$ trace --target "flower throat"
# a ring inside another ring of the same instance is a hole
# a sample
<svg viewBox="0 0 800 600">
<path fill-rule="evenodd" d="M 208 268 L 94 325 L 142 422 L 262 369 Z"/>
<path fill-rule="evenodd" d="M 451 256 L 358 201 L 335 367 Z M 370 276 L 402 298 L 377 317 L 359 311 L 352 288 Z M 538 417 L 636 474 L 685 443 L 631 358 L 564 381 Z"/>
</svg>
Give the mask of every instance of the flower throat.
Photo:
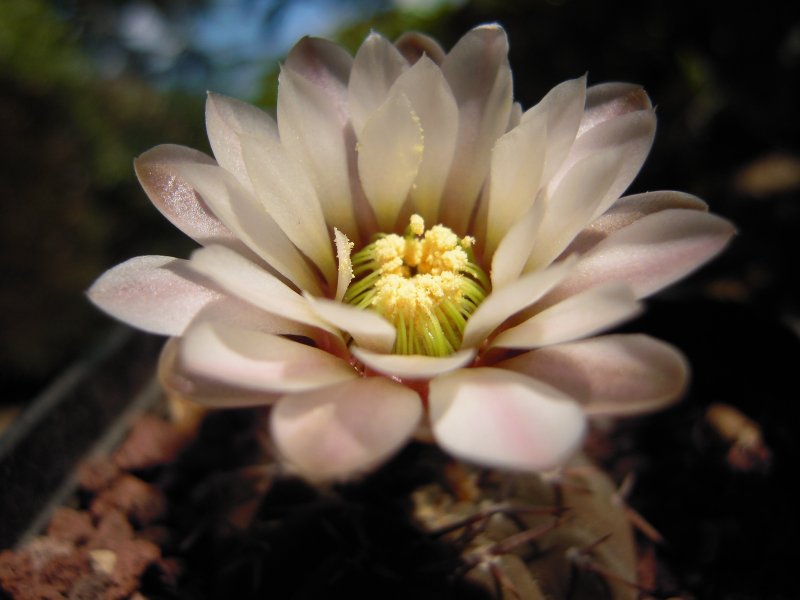
<svg viewBox="0 0 800 600">
<path fill-rule="evenodd" d="M 474 237 L 459 238 L 451 229 L 439 224 L 426 230 L 423 219 L 418 215 L 413 215 L 403 236 L 392 234 L 378 234 L 370 244 L 351 256 L 354 279 L 344 296 L 344 301 L 360 308 L 375 310 L 393 324 L 397 332 L 394 348 L 396 354 L 419 354 L 431 356 L 447 356 L 460 348 L 467 319 L 486 297 L 489 283 L 485 273 L 475 262 L 472 248 Z"/>
</svg>

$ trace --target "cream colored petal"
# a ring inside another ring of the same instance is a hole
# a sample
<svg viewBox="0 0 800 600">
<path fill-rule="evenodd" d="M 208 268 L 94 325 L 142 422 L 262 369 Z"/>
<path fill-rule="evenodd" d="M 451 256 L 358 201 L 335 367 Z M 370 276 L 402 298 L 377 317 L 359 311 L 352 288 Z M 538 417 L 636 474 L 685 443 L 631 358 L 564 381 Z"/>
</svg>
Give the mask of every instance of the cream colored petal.
<svg viewBox="0 0 800 600">
<path fill-rule="evenodd" d="M 413 210 L 422 216 L 426 223 L 433 225 L 438 222 L 441 197 L 454 156 L 458 131 L 458 106 L 440 69 L 428 57 L 424 57 L 399 77 L 392 88 L 392 94 L 405 95 L 409 100 L 422 128 L 424 150 L 418 172 L 410 193 Z"/>
<path fill-rule="evenodd" d="M 549 199 L 542 195 L 527 212 L 517 219 L 502 239 L 492 257 L 491 278 L 493 291 L 503 287 L 517 280 L 522 273 L 537 239 L 537 235 L 546 211 Z"/>
<path fill-rule="evenodd" d="M 609 335 L 571 343 L 558 345 L 529 352 L 499 363 L 494 366 L 518 372 L 544 382 L 560 390 L 581 403 L 588 415 L 632 415 L 663 408 L 678 399 L 686 389 L 688 375 L 688 364 L 680 352 L 668 344 L 644 335 Z"/>
<path fill-rule="evenodd" d="M 635 316 L 641 311 L 642 307 L 635 299 L 634 293 L 628 285 L 619 283 L 611 283 L 589 289 L 570 297 L 555 305 L 540 312 L 522 323 L 499 334 L 492 343 L 493 347 L 526 349 L 563 343 L 586 337 L 615 326 Z"/>
<path fill-rule="evenodd" d="M 529 119 L 524 123 L 502 136 L 492 150 L 488 200 L 486 256 L 491 256 L 504 236 L 532 206 L 539 190 L 547 148 L 546 144 L 547 132 L 545 115 L 541 114 L 538 118 Z"/>
<path fill-rule="evenodd" d="M 560 184 L 548 197 L 545 211 L 533 245 L 533 249 L 527 261 L 525 270 L 540 269 L 554 261 L 581 230 L 591 222 L 598 205 L 614 182 L 623 166 L 624 158 L 619 150 L 610 149 L 606 152 L 593 154 L 578 162 L 562 180 Z"/>
<path fill-rule="evenodd" d="M 603 154 L 617 149 L 622 155 L 622 166 L 615 180 L 605 193 L 595 212 L 595 217 L 603 213 L 616 201 L 637 175 L 648 154 L 653 142 L 656 126 L 655 110 L 640 110 L 603 122 L 588 130 L 575 141 L 563 165 L 550 184 L 552 189 L 576 163 L 593 154 Z"/>
<path fill-rule="evenodd" d="M 436 40 L 424 34 L 417 32 L 405 32 L 395 41 L 395 45 L 408 62 L 413 65 L 425 55 L 438 65 L 441 65 L 445 57 L 445 53 Z"/>
<path fill-rule="evenodd" d="M 545 162 L 542 175 L 542 181 L 548 182 L 558 170 L 567 156 L 574 142 L 583 114 L 586 97 L 586 75 L 579 78 L 563 82 L 555 87 L 536 105 L 524 113 L 521 119 L 521 123 L 544 118 L 547 134 L 547 141 Z"/>
<path fill-rule="evenodd" d="M 252 105 L 222 95 L 209 92 L 206 104 L 206 128 L 210 144 L 219 165 L 234 174 L 241 184 L 252 191 L 252 186 L 243 160 L 240 136 L 244 134 L 261 139 L 278 141 L 279 137 L 276 122 L 271 116 Z"/>
<path fill-rule="evenodd" d="M 307 295 L 311 310 L 318 316 L 334 326 L 350 334 L 357 345 L 368 350 L 382 354 L 390 352 L 394 344 L 396 333 L 395 328 L 385 319 L 375 312 L 361 309 L 335 301 L 322 298 L 314 298 Z"/>
<path fill-rule="evenodd" d="M 499 25 L 482 25 L 468 32 L 449 53 L 442 64 L 442 70 L 452 90 L 459 108 L 459 132 L 453 164 L 443 196 L 441 221 L 460 234 L 464 234 L 482 186 L 488 174 L 491 150 L 498 138 L 505 132 L 512 104 L 512 79 L 507 57 L 508 43 L 505 33 Z"/>
<path fill-rule="evenodd" d="M 261 406 L 274 403 L 282 394 L 252 390 L 210 379 L 187 372 L 180 362 L 179 357 L 180 340 L 176 338 L 171 338 L 164 347 L 161 353 L 158 365 L 158 377 L 163 390 L 170 399 L 195 402 L 204 406 L 215 408 L 231 408 Z"/>
<path fill-rule="evenodd" d="M 341 302 L 345 294 L 350 283 L 354 277 L 351 258 L 351 252 L 355 244 L 349 240 L 346 235 L 337 229 L 334 229 L 334 237 L 336 248 L 338 270 L 335 300 Z"/>
<path fill-rule="evenodd" d="M 256 196 L 270 215 L 293 244 L 312 260 L 324 275 L 330 286 L 336 281 L 336 266 L 331 245 L 331 239 L 322 209 L 313 185 L 299 164 L 289 156 L 278 140 L 241 135 L 241 140 L 243 156 L 248 173 L 254 185 Z"/>
<path fill-rule="evenodd" d="M 422 404 L 416 392 L 383 378 L 368 378 L 344 383 L 314 391 L 284 396 L 276 405 L 271 416 L 271 436 L 284 460 L 301 476 L 312 481 L 341 480 L 364 474 L 385 461 L 402 448 L 415 430 L 422 415 Z"/>
<path fill-rule="evenodd" d="M 296 43 L 287 56 L 285 66 L 301 75 L 327 96 L 336 110 L 342 125 L 348 120 L 347 97 L 348 81 L 352 67 L 353 60 L 349 53 L 337 44 L 326 39 L 306 36 Z"/>
<path fill-rule="evenodd" d="M 609 82 L 589 87 L 586 92 L 586 104 L 585 109 L 578 132 L 579 136 L 599 124 L 628 113 L 640 110 L 648 110 L 652 108 L 652 103 L 642 87 L 635 84 L 616 82 Z"/>
<path fill-rule="evenodd" d="M 531 305 L 549 291 L 566 277 L 575 264 L 575 260 L 568 260 L 541 271 L 529 273 L 500 289 L 493 289 L 491 293 L 471 316 L 467 322 L 461 347 L 473 347 L 479 344 L 498 326 L 509 317 Z"/>
<path fill-rule="evenodd" d="M 385 101 L 394 82 L 408 67 L 408 63 L 394 45 L 379 34 L 372 32 L 356 52 L 350 76 L 348 90 L 348 104 L 354 129 L 359 140 L 364 126 L 369 118 Z"/>
<path fill-rule="evenodd" d="M 327 223 L 340 229 L 352 240 L 359 240 L 353 207 L 348 161 L 348 149 L 345 144 L 347 122 L 343 121 L 339 109 L 329 95 L 310 81 L 290 68 L 285 67 L 280 71 L 277 114 L 281 142 L 312 178 Z"/>
<path fill-rule="evenodd" d="M 707 204 L 695 196 L 681 192 L 673 191 L 656 191 L 622 197 L 608 210 L 596 219 L 576 237 L 567 249 L 564 254 L 584 254 L 612 233 L 630 225 L 639 219 L 647 215 L 669 209 L 689 209 L 707 212 L 708 208 Z"/>
<path fill-rule="evenodd" d="M 670 209 L 645 216 L 630 225 L 611 234 L 597 245 L 580 260 L 568 278 L 542 301 L 548 305 L 593 286 L 612 281 L 623 281 L 632 286 L 637 298 L 645 297 L 658 291 L 694 271 L 721 251 L 735 233 L 735 229 L 730 222 L 717 216 L 696 210 Z"/>
<path fill-rule="evenodd" d="M 490 467 L 527 471 L 545 471 L 559 466 L 579 449 L 585 430 L 585 418 L 579 405 L 561 392 L 545 384 L 507 370 L 487 368 L 456 371 L 436 378 L 430 383 L 429 408 L 434 436 L 441 446 L 456 457 Z"/>
<path fill-rule="evenodd" d="M 344 361 L 322 350 L 272 334 L 228 326 L 218 322 L 200 322 L 189 328 L 181 339 L 179 354 L 179 360 L 188 373 L 196 374 L 208 379 L 248 389 L 269 392 L 296 392 L 310 390 L 357 378 L 355 370 Z"/>
<path fill-rule="evenodd" d="M 180 335 L 195 316 L 204 306 L 223 297 L 221 293 L 186 267 L 187 261 L 165 256 L 140 256 L 128 260 L 105 272 L 87 291 L 88 298 L 106 313 L 136 328 L 162 335 Z"/>
<path fill-rule="evenodd" d="M 195 315 L 193 321 L 198 322 L 202 321 L 217 322 L 227 325 L 267 333 L 300 336 L 315 338 L 319 331 L 311 327 L 263 310 L 250 303 L 233 296 L 225 295 L 219 299 L 209 302 Z"/>
<path fill-rule="evenodd" d="M 365 194 L 374 211 L 379 228 L 383 231 L 392 231 L 399 214 L 417 175 L 423 152 L 423 133 L 419 118 L 413 111 L 408 98 L 402 94 L 392 94 L 386 101 L 366 122 L 358 145 L 358 169 Z"/>
<path fill-rule="evenodd" d="M 262 309 L 288 319 L 314 327 L 318 327 L 338 335 L 338 331 L 320 319 L 311 311 L 305 298 L 297 293 L 275 277 L 239 255 L 221 246 L 211 246 L 194 252 L 188 266 L 208 278 L 232 294 Z"/>
<path fill-rule="evenodd" d="M 471 349 L 462 350 L 446 357 L 436 357 L 417 355 L 378 354 L 354 345 L 351 349 L 352 354 L 366 366 L 371 369 L 385 375 L 412 380 L 429 379 L 436 376 L 462 367 L 470 363 L 475 355 L 475 350 Z"/>
<path fill-rule="evenodd" d="M 221 244 L 240 250 L 245 248 L 244 244 L 220 221 L 203 199 L 199 197 L 194 188 L 176 173 L 175 165 L 188 164 L 215 165 L 215 161 L 211 157 L 192 149 L 180 146 L 167 144 L 158 146 L 144 153 L 134 161 L 135 172 L 144 190 L 157 209 L 175 226 L 202 245 Z"/>
</svg>

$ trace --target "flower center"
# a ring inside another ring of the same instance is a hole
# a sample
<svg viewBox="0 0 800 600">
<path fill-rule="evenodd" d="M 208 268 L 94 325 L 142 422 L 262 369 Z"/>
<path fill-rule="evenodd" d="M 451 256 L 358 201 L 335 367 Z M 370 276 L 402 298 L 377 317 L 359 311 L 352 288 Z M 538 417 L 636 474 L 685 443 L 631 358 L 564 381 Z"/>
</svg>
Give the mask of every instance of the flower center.
<svg viewBox="0 0 800 600">
<path fill-rule="evenodd" d="M 393 324 L 397 331 L 394 352 L 400 354 L 420 354 L 432 356 L 447 356 L 460 348 L 467 319 L 486 297 L 489 283 L 485 273 L 475 262 L 472 250 L 474 237 L 459 238 L 453 231 L 440 224 L 426 230 L 423 219 L 418 215 L 412 215 L 404 236 L 393 234 L 378 234 L 374 241 L 351 256 L 354 280 L 344 296 L 344 301 L 357 307 L 375 310 Z"/>
</svg>

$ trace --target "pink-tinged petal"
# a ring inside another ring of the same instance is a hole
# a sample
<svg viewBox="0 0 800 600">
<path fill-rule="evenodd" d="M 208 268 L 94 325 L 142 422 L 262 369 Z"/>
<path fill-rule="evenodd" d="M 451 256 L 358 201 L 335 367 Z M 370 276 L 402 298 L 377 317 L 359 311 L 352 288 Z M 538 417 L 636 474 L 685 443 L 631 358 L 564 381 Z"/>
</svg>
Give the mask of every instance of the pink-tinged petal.
<svg viewBox="0 0 800 600">
<path fill-rule="evenodd" d="M 90 288 L 87 293 L 90 300 L 108 314 L 130 325 L 148 332 L 164 335 L 180 335 L 200 310 L 208 304 L 222 298 L 223 294 L 213 288 L 201 277 L 187 268 L 187 261 L 166 256 L 140 256 L 122 263 L 105 272 Z"/>
<path fill-rule="evenodd" d="M 586 95 L 586 75 L 579 78 L 563 82 L 552 89 L 538 104 L 531 108 L 522 115 L 521 122 L 525 123 L 531 120 L 538 120 L 543 118 L 546 125 L 547 139 L 545 164 L 543 170 L 542 179 L 545 183 L 550 180 L 562 164 L 575 140 L 584 110 Z"/>
<path fill-rule="evenodd" d="M 245 247 L 230 230 L 222 223 L 190 184 L 177 174 L 174 167 L 179 164 L 216 165 L 215 161 L 210 157 L 196 150 L 176 145 L 160 145 L 144 153 L 134 161 L 135 172 L 144 190 L 157 209 L 174 225 L 187 235 L 202 245 L 221 244 L 237 249 Z"/>
<path fill-rule="evenodd" d="M 578 136 L 599 124 L 631 112 L 642 110 L 648 110 L 652 108 L 652 104 L 648 96 L 642 87 L 634 84 L 617 82 L 610 82 L 592 86 L 587 89 L 585 109 L 578 132 Z"/>
<path fill-rule="evenodd" d="M 403 379 L 416 380 L 428 379 L 460 368 L 470 363 L 476 354 L 475 349 L 466 349 L 444 357 L 417 355 L 379 354 L 358 346 L 351 346 L 351 353 L 367 367 L 382 374 Z"/>
<path fill-rule="evenodd" d="M 504 30 L 499 25 L 483 25 L 468 32 L 449 53 L 442 64 L 442 70 L 451 87 L 459 108 L 459 131 L 454 160 L 443 198 L 441 221 L 458 233 L 464 234 L 474 206 L 488 172 L 491 150 L 498 138 L 505 132 L 512 103 L 512 79 L 507 57 L 508 43 Z"/>
<path fill-rule="evenodd" d="M 526 471 L 545 471 L 559 466 L 579 448 L 585 429 L 585 418 L 579 405 L 561 392 L 543 383 L 507 370 L 487 368 L 458 371 L 438 377 L 430 382 L 429 403 L 430 417 L 435 438 L 444 449 L 459 458 L 487 466 Z"/>
<path fill-rule="evenodd" d="M 401 449 L 415 430 L 422 415 L 422 403 L 416 393 L 403 386 L 382 378 L 366 378 L 304 393 L 288 395 L 280 399 L 272 411 L 271 420 L 271 436 L 285 461 L 302 476 L 313 481 L 346 479 L 370 471 Z"/>
<path fill-rule="evenodd" d="M 271 217 L 294 245 L 314 263 L 324 275 L 329 284 L 334 284 L 336 268 L 330 237 L 324 214 L 313 185 L 301 166 L 285 150 L 279 140 L 241 135 L 243 157 L 247 171 L 254 187 L 256 196 Z"/>
<path fill-rule="evenodd" d="M 527 212 L 518 218 L 502 238 L 500 243 L 492 256 L 491 279 L 493 291 L 512 283 L 518 279 L 523 271 L 537 239 L 536 234 L 541 226 L 548 204 L 548 198 L 541 196 Z"/>
<path fill-rule="evenodd" d="M 195 316 L 193 321 L 198 322 L 202 321 L 217 322 L 232 326 L 266 333 L 292 335 L 313 338 L 317 335 L 318 331 L 306 325 L 279 316 L 261 309 L 250 303 L 233 296 L 224 295 L 220 298 L 212 301 L 205 305 Z M 187 268 L 192 275 L 195 274 Z"/>
<path fill-rule="evenodd" d="M 655 191 L 623 197 L 617 200 L 610 209 L 596 219 L 578 235 L 564 252 L 565 255 L 578 254 L 584 254 L 612 233 L 626 227 L 646 215 L 669 209 L 687 209 L 707 212 L 708 208 L 707 204 L 695 196 L 686 193 L 674 191 Z"/>
<path fill-rule="evenodd" d="M 219 165 L 234 174 L 241 184 L 252 190 L 252 186 L 243 160 L 240 136 L 246 134 L 260 139 L 277 141 L 279 137 L 276 122 L 271 116 L 256 107 L 236 99 L 209 92 L 206 104 L 206 128 L 210 144 Z"/>
<path fill-rule="evenodd" d="M 547 149 L 546 141 L 547 135 L 545 114 L 531 119 L 505 134 L 498 140 L 492 151 L 489 185 L 486 242 L 486 255 L 491 256 L 504 236 L 532 206 L 539 190 Z"/>
<path fill-rule="evenodd" d="M 354 244 L 341 232 L 337 229 L 334 229 L 334 238 L 337 256 L 337 282 L 335 300 L 341 302 L 348 287 L 354 276 L 351 258 L 351 254 Z"/>
<path fill-rule="evenodd" d="M 545 212 L 538 230 L 532 233 L 535 237 L 533 248 L 525 266 L 526 271 L 540 269 L 555 260 L 581 230 L 591 222 L 599 203 L 613 184 L 624 164 L 624 158 L 619 150 L 611 148 L 607 152 L 593 154 L 576 163 L 564 177 L 556 189 L 547 195 Z"/>
<path fill-rule="evenodd" d="M 295 159 L 302 165 L 311 178 L 328 224 L 337 227 L 352 240 L 358 240 L 358 230 L 354 213 L 348 160 L 347 135 L 347 121 L 343 120 L 338 107 L 327 93 L 306 78 L 286 66 L 280 71 L 277 113 L 281 142 Z"/>
<path fill-rule="evenodd" d="M 588 289 L 536 314 L 519 325 L 504 331 L 495 338 L 492 345 L 498 347 L 521 349 L 526 349 L 562 343 L 586 337 L 610 328 L 632 318 L 641 311 L 641 305 L 636 301 L 632 290 L 627 284 L 611 283 Z"/>
<path fill-rule="evenodd" d="M 311 83 L 328 96 L 336 110 L 341 123 L 346 122 L 348 117 L 347 100 L 347 88 L 353 60 L 349 53 L 338 45 L 326 39 L 311 37 L 303 37 L 290 51 L 286 60 L 285 66 L 304 77 Z"/>
<path fill-rule="evenodd" d="M 438 65 L 441 65 L 445 57 L 445 53 L 437 41 L 427 35 L 417 32 L 406 32 L 395 41 L 395 45 L 411 66 L 424 56 L 426 56 Z"/>
<path fill-rule="evenodd" d="M 358 145 L 358 168 L 364 191 L 376 217 L 379 228 L 383 231 L 392 231 L 399 214 L 417 175 L 423 154 L 423 133 L 419 118 L 413 111 L 408 98 L 403 94 L 392 94 L 380 108 L 372 114 L 364 126 Z"/>
<path fill-rule="evenodd" d="M 408 63 L 395 46 L 379 34 L 372 32 L 361 45 L 354 58 L 348 86 L 348 104 L 351 118 L 356 135 L 360 138 L 363 127 L 369 118 L 385 101 L 394 82 L 408 67 Z"/>
<path fill-rule="evenodd" d="M 577 162 L 593 154 L 603 154 L 615 149 L 622 153 L 622 165 L 615 180 L 602 197 L 595 212 L 595 217 L 603 213 L 616 201 L 637 175 L 647 156 L 654 140 L 656 125 L 655 110 L 640 110 L 603 122 L 588 130 L 576 139 L 565 161 L 551 183 L 551 190 Z"/>
<path fill-rule="evenodd" d="M 685 392 L 688 376 L 688 365 L 681 353 L 668 344 L 644 335 L 610 335 L 531 351 L 500 363 L 495 366 L 524 374 L 553 386 L 579 401 L 588 415 L 632 415 L 659 409 L 677 400 Z"/>
<path fill-rule="evenodd" d="M 508 318 L 531 305 L 543 296 L 566 277 L 575 264 L 575 260 L 568 260 L 541 271 L 528 273 L 512 283 L 498 289 L 493 289 L 491 293 L 476 310 L 467 321 L 462 343 L 462 347 L 471 347 L 479 345 L 498 326 Z"/>
<path fill-rule="evenodd" d="M 410 197 L 414 211 L 422 216 L 427 223 L 432 224 L 437 223 L 441 197 L 454 156 L 458 131 L 458 106 L 440 69 L 428 57 L 424 57 L 398 78 L 392 89 L 392 94 L 403 94 L 408 98 L 422 129 L 424 150 L 418 172 L 410 193 Z"/>
<path fill-rule="evenodd" d="M 377 353 L 386 353 L 391 352 L 396 336 L 396 330 L 390 323 L 376 312 L 361 309 L 336 301 L 320 298 L 314 298 L 307 294 L 307 299 L 313 312 L 322 319 L 350 335 L 358 346 Z"/>
<path fill-rule="evenodd" d="M 607 282 L 627 282 L 633 289 L 637 298 L 647 297 L 694 271 L 721 251 L 735 233 L 735 229 L 730 222 L 717 216 L 696 210 L 678 209 L 670 209 L 644 216 L 630 225 L 612 233 L 581 258 L 576 267 L 566 280 L 541 301 L 547 306 L 590 287 Z"/>
<path fill-rule="evenodd" d="M 311 310 L 306 299 L 271 274 L 239 255 L 221 246 L 211 246 L 194 252 L 189 263 L 190 268 L 205 276 L 230 293 L 270 313 L 313 327 L 317 327 L 338 335 L 338 331 L 317 317 Z"/>
<path fill-rule="evenodd" d="M 294 392 L 314 389 L 357 378 L 357 372 L 344 361 L 322 350 L 272 334 L 234 327 L 217 322 L 198 322 L 190 327 L 181 338 L 179 360 L 182 366 L 188 373 L 242 388 L 267 392 Z"/>
<path fill-rule="evenodd" d="M 158 366 L 158 377 L 163 389 L 169 398 L 192 401 L 202 405 L 214 408 L 235 408 L 268 405 L 273 403 L 283 394 L 252 390 L 226 384 L 187 372 L 180 363 L 179 358 L 180 339 L 176 338 L 171 338 L 164 347 L 161 353 Z"/>
</svg>

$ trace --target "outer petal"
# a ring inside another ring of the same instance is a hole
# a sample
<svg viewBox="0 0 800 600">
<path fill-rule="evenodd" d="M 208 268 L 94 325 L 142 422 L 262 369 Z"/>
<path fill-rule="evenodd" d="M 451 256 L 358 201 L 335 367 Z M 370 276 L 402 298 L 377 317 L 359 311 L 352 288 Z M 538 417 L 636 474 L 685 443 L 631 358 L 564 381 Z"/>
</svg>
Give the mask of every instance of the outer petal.
<svg viewBox="0 0 800 600">
<path fill-rule="evenodd" d="M 317 278 L 295 247 L 255 197 L 242 186 L 238 182 L 232 175 L 220 167 L 192 164 L 181 164 L 174 167 L 175 171 L 200 193 L 215 213 L 253 252 L 264 260 L 267 264 L 300 288 L 319 293 L 320 287 Z"/>
<path fill-rule="evenodd" d="M 413 65 L 425 55 L 438 65 L 441 65 L 445 57 L 445 53 L 437 41 L 427 35 L 417 32 L 406 32 L 395 41 L 395 45 L 408 62 Z"/>
<path fill-rule="evenodd" d="M 238 387 L 267 392 L 293 392 L 314 389 L 357 378 L 355 370 L 342 360 L 324 351 L 271 334 L 229 326 L 220 323 L 200 322 L 189 328 L 181 339 L 180 356 L 181 365 L 190 373 Z"/>
<path fill-rule="evenodd" d="M 643 88 L 635 84 L 615 82 L 611 82 L 591 86 L 586 91 L 586 102 L 585 109 L 578 132 L 579 137 L 588 130 L 602 123 L 631 112 L 642 110 L 648 110 L 652 108 L 652 103 Z"/>
<path fill-rule="evenodd" d="M 279 137 L 276 123 L 272 117 L 254 106 L 229 97 L 209 92 L 206 104 L 206 129 L 213 152 L 220 166 L 233 173 L 242 184 L 252 191 L 252 186 L 243 160 L 240 135 L 245 134 L 261 139 L 278 141 Z"/>
<path fill-rule="evenodd" d="M 223 298 L 223 294 L 209 286 L 203 278 L 187 268 L 187 261 L 165 256 L 140 256 L 122 263 L 105 272 L 91 287 L 87 292 L 91 301 L 110 315 L 142 330 L 163 335 L 180 335 L 200 310 L 207 305 Z"/>
<path fill-rule="evenodd" d="M 321 318 L 342 330 L 350 334 L 359 346 L 378 353 L 389 353 L 393 347 L 396 335 L 396 330 L 389 322 L 377 313 L 323 298 L 314 298 L 308 295 L 306 297 L 312 310 Z"/>
<path fill-rule="evenodd" d="M 456 154 L 443 198 L 441 221 L 461 234 L 465 233 L 474 206 L 487 174 L 491 149 L 498 138 L 505 132 L 512 103 L 512 89 L 511 72 L 507 61 L 508 43 L 505 33 L 499 25 L 485 25 L 473 29 L 462 38 L 446 57 L 442 66 L 442 71 L 450 84 L 459 107 L 459 130 Z"/>
<path fill-rule="evenodd" d="M 423 133 L 419 118 L 414 112 L 407 97 L 399 93 L 391 96 L 366 122 L 358 145 L 358 168 L 365 194 L 376 215 L 378 225 L 384 232 L 393 230 L 397 218 L 417 175 L 423 152 Z"/>
<path fill-rule="evenodd" d="M 311 83 L 328 96 L 336 110 L 342 123 L 347 122 L 347 87 L 353 60 L 351 56 L 340 46 L 326 39 L 311 37 L 303 37 L 290 51 L 286 60 L 286 66 L 304 77 Z"/>
<path fill-rule="evenodd" d="M 524 349 L 562 343 L 589 336 L 600 331 L 606 330 L 631 318 L 641 311 L 641 306 L 636 301 L 632 290 L 625 284 L 613 283 L 591 288 L 567 299 L 535 315 L 522 323 L 499 334 L 493 341 L 492 346 L 509 348 Z"/>
<path fill-rule="evenodd" d="M 359 48 L 354 59 L 348 86 L 348 104 L 354 129 L 359 139 L 364 125 L 368 119 L 385 101 L 394 82 L 408 67 L 408 63 L 394 45 L 377 33 L 371 33 Z"/>
<path fill-rule="evenodd" d="M 411 380 L 426 379 L 461 368 L 471 362 L 476 353 L 474 349 L 468 349 L 460 351 L 445 357 L 437 357 L 416 355 L 378 354 L 354 345 L 351 349 L 352 354 L 365 365 L 373 370 L 387 375 Z"/>
<path fill-rule="evenodd" d="M 731 223 L 717 216 L 695 210 L 670 209 L 645 216 L 632 224 L 609 235 L 582 258 L 568 278 L 542 301 L 547 306 L 587 288 L 611 281 L 622 281 L 631 285 L 637 297 L 641 298 L 654 293 L 692 272 L 721 251 L 736 231 Z"/>
<path fill-rule="evenodd" d="M 202 245 L 221 244 L 237 249 L 245 249 L 244 244 L 221 222 L 191 185 L 176 173 L 175 165 L 182 164 L 216 165 L 215 161 L 210 157 L 193 149 L 175 145 L 160 145 L 144 153 L 133 162 L 138 179 L 150 199 L 159 211 L 175 226 Z"/>
<path fill-rule="evenodd" d="M 242 135 L 241 142 L 243 157 L 249 177 L 252 181 L 256 196 L 264 206 L 267 212 L 296 247 L 315 263 L 330 285 L 335 281 L 336 266 L 331 245 L 331 239 L 320 204 L 313 185 L 298 163 L 289 156 L 278 140 Z"/>
<path fill-rule="evenodd" d="M 458 457 L 487 466 L 530 471 L 548 470 L 561 464 L 579 447 L 585 428 L 585 418 L 579 405 L 561 392 L 545 384 L 507 370 L 484 368 L 458 371 L 438 377 L 430 382 L 429 407 L 434 436 L 443 448 Z"/>
<path fill-rule="evenodd" d="M 315 480 L 344 479 L 372 469 L 390 457 L 404 445 L 416 428 L 422 415 L 422 404 L 417 394 L 406 387 L 382 378 L 368 378 L 344 383 L 319 390 L 282 397 L 273 410 L 271 422 L 272 438 L 286 461 L 304 477 Z"/>
<path fill-rule="evenodd" d="M 589 415 L 628 415 L 652 411 L 670 404 L 682 394 L 687 383 L 688 367 L 686 360 L 675 348 L 663 342 L 644 335 L 610 335 L 551 347 L 529 352 L 494 365 L 524 374 L 553 386 L 579 401 Z"/>
</svg>

